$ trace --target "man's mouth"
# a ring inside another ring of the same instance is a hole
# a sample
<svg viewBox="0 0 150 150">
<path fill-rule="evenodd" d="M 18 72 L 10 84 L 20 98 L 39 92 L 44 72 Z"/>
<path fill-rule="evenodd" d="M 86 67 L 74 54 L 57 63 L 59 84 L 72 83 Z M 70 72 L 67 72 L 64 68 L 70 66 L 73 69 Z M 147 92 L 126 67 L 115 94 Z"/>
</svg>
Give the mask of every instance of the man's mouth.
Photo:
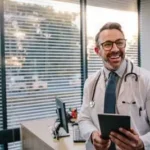
<svg viewBox="0 0 150 150">
<path fill-rule="evenodd" d="M 108 57 L 112 59 L 116 59 L 120 58 L 120 56 L 119 54 L 117 55 L 115 55 Z"/>
<path fill-rule="evenodd" d="M 112 60 L 117 60 L 121 57 L 121 53 L 112 53 L 114 54 L 110 54 L 108 58 Z"/>
</svg>

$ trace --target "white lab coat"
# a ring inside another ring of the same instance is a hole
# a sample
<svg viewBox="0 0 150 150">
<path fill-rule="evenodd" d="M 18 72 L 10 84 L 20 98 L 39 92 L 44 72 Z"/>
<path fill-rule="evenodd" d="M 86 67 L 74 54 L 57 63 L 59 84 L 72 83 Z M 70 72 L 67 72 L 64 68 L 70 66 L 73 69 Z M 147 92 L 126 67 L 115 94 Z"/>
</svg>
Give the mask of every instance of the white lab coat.
<svg viewBox="0 0 150 150">
<path fill-rule="evenodd" d="M 150 72 L 138 67 L 134 65 L 133 70 L 133 72 L 137 74 L 138 76 L 138 82 L 135 81 L 135 77 L 133 74 L 128 76 L 127 78 L 127 82 L 126 83 L 123 79 L 120 90 L 116 104 L 117 109 L 119 114 L 128 115 L 132 116 L 131 117 L 131 126 L 140 136 L 140 137 L 144 143 L 145 149 L 146 150 L 150 150 L 150 121 L 149 123 L 150 117 Z M 78 118 L 79 127 L 82 135 L 87 141 L 87 145 L 91 147 L 90 144 L 90 137 L 91 133 L 95 130 L 100 130 L 97 114 L 103 113 L 104 109 L 104 104 L 105 84 L 103 70 L 103 68 L 99 71 L 94 74 L 87 79 L 84 86 L 84 91 L 83 102 Z M 94 97 L 95 105 L 92 109 L 89 104 L 92 98 L 92 95 L 95 81 L 100 73 L 101 71 L 101 75 L 96 87 L 95 93 Z M 131 65 L 129 61 L 127 69 L 127 73 L 131 73 Z M 136 104 L 125 104 L 121 101 L 125 101 L 129 103 L 136 101 Z M 141 116 L 139 116 L 139 107 L 142 107 Z"/>
</svg>

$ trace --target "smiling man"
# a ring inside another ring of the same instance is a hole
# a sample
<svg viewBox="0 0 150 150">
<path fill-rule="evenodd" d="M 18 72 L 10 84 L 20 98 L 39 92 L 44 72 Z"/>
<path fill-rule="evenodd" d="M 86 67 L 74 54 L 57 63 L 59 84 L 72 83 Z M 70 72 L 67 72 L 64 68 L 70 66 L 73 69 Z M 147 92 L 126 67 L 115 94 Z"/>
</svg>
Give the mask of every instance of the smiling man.
<svg viewBox="0 0 150 150">
<path fill-rule="evenodd" d="M 104 64 L 105 67 L 110 70 L 115 70 L 119 68 L 121 64 L 125 57 L 125 54 L 126 40 L 119 24 L 112 24 L 109 26 L 110 24 L 106 24 L 100 31 L 97 35 L 96 38 L 96 43 L 97 47 L 95 49 L 98 55 L 102 57 Z M 111 29 L 106 29 L 107 27 Z"/>
<path fill-rule="evenodd" d="M 113 150 L 117 149 L 122 150 L 150 150 L 150 110 L 149 112 L 150 104 L 150 72 L 136 66 L 130 61 L 125 59 L 125 54 L 126 40 L 120 24 L 114 22 L 110 22 L 105 24 L 100 30 L 96 36 L 95 40 L 96 44 L 95 51 L 103 60 L 104 67 L 102 68 L 87 79 L 85 83 L 84 90 L 83 103 L 79 114 L 78 121 L 80 129 L 81 134 L 87 141 L 93 145 L 93 150 Z M 126 135 L 126 136 L 113 132 L 110 133 L 110 140 L 104 140 L 101 136 L 101 134 L 97 115 L 103 113 L 113 113 L 125 115 L 129 115 L 131 118 L 131 129 L 127 131 L 127 130 L 120 128 L 119 131 Z"/>
</svg>

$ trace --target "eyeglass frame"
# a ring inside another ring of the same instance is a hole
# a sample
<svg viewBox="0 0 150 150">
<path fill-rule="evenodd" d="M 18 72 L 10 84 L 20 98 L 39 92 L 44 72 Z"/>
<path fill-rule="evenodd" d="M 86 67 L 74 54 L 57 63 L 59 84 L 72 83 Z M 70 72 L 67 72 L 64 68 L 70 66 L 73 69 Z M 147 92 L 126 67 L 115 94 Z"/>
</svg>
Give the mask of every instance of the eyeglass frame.
<svg viewBox="0 0 150 150">
<path fill-rule="evenodd" d="M 113 47 L 114 42 L 115 43 L 117 48 L 119 48 L 116 43 L 118 40 L 124 40 L 125 42 L 125 43 L 124 47 L 120 47 L 123 48 L 127 47 L 126 46 L 126 43 L 127 39 L 118 39 L 114 41 L 111 41 L 109 40 L 102 43 L 100 43 L 100 44 L 105 51 L 110 51 Z M 111 48 L 108 50 L 104 49 L 103 44 L 107 42 L 111 42 L 112 44 Z"/>
</svg>

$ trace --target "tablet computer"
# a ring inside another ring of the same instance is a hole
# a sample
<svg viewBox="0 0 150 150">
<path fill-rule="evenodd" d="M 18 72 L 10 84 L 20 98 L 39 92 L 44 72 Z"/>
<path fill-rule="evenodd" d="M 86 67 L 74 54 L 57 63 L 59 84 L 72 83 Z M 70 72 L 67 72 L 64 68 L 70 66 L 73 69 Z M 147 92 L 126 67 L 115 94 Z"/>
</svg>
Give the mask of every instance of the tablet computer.
<svg viewBox="0 0 150 150">
<path fill-rule="evenodd" d="M 102 138 L 107 139 L 109 139 L 110 132 L 113 131 L 118 132 L 123 135 L 123 134 L 119 132 L 119 128 L 121 127 L 126 129 L 129 130 L 130 130 L 130 116 L 121 115 L 117 114 L 98 114 L 98 118 L 101 131 Z"/>
</svg>

